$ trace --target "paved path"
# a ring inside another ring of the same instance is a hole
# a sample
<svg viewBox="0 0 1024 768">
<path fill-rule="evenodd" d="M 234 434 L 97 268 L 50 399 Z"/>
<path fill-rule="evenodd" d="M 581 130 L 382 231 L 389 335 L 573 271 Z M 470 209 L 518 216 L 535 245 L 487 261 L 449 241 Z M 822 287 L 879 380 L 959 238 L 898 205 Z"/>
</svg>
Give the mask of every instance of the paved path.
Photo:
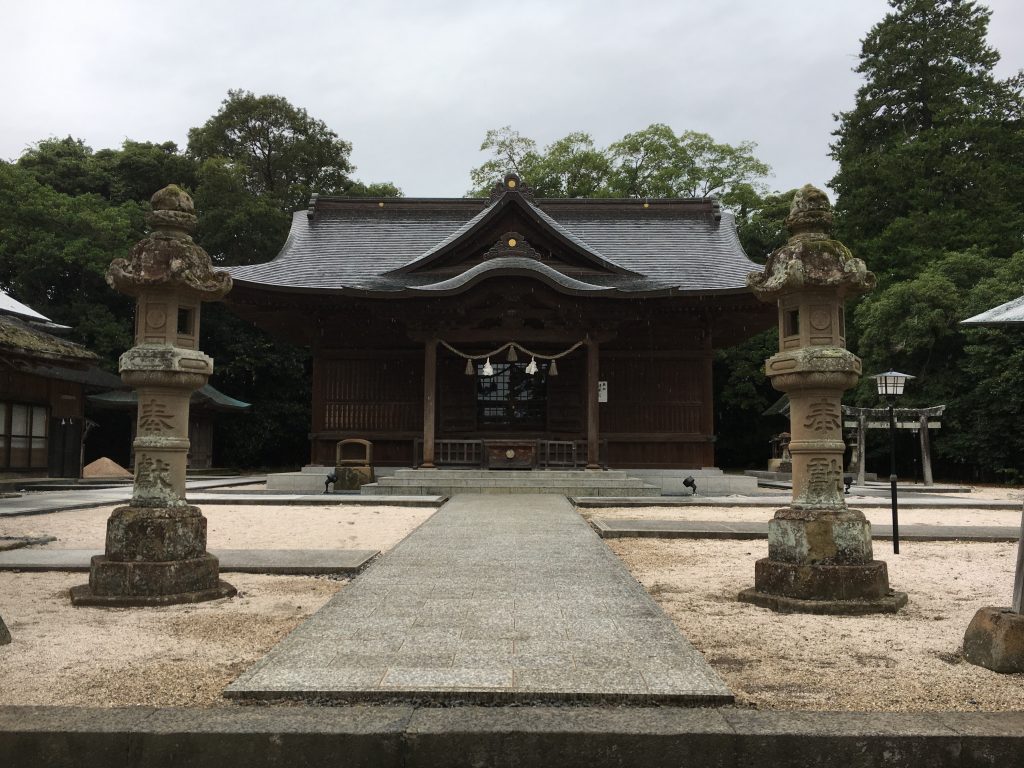
<svg viewBox="0 0 1024 768">
<path fill-rule="evenodd" d="M 703 704 L 730 704 L 733 694 L 563 496 L 541 495 L 456 496 L 389 553 L 378 560 L 225 691 L 232 698 L 325 697 L 349 700 L 422 699 L 496 702 L 570 700 L 623 700 L 635 703 L 658 701 Z"/>
<path fill-rule="evenodd" d="M 681 538 L 766 539 L 768 534 L 768 522 L 743 522 L 659 520 L 643 519 L 615 519 L 594 517 L 593 524 L 602 538 L 644 537 L 657 538 Z M 900 525 L 900 539 L 904 541 L 945 541 L 964 540 L 984 542 L 1018 542 L 1021 532 L 1020 526 L 945 526 L 918 524 Z M 872 525 L 872 539 L 892 539 L 892 525 Z"/>
<path fill-rule="evenodd" d="M 230 572 L 301 575 L 350 574 L 359 572 L 380 551 L 369 549 L 348 550 L 270 549 L 215 549 L 210 552 L 220 560 L 220 572 Z M 42 549 L 31 547 L 0 552 L 0 571 L 89 571 L 91 556 L 104 554 L 101 549 Z"/>
</svg>

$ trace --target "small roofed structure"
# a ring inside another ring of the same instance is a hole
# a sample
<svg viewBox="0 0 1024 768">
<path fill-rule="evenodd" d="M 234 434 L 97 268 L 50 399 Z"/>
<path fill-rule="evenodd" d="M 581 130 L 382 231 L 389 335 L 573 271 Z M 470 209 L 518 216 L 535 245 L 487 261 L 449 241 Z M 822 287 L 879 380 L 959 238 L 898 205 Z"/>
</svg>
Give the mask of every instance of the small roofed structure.
<svg viewBox="0 0 1024 768">
<path fill-rule="evenodd" d="M 68 331 L 68 327 L 53 322 L 47 317 L 0 291 L 0 474 L 21 477 L 41 476 L 78 478 L 82 467 L 82 444 L 85 433 L 84 401 L 86 393 L 124 386 L 118 377 L 99 368 L 96 355 L 81 345 L 54 334 Z"/>
<path fill-rule="evenodd" d="M 332 466 L 336 441 L 356 437 L 373 441 L 376 466 L 470 465 L 511 468 L 566 466 L 669 469 L 711 467 L 715 462 L 711 376 L 714 349 L 736 343 L 771 324 L 772 312 L 753 298 L 744 277 L 757 266 L 742 252 L 733 217 L 713 199 L 536 199 L 523 179 L 508 173 L 488 198 L 433 199 L 313 197 L 308 210 L 296 212 L 288 239 L 274 261 L 230 269 L 235 287 L 226 300 L 234 311 L 272 333 L 313 349 L 311 462 Z"/>
<path fill-rule="evenodd" d="M 251 404 L 232 398 L 207 383 L 192 393 L 190 400 L 189 423 L 188 437 L 190 442 L 188 458 L 188 469 L 210 469 L 213 465 L 213 423 L 216 413 L 239 413 L 251 411 Z M 138 396 L 135 391 L 113 390 L 89 396 L 88 400 L 94 407 L 136 411 L 138 405 Z M 134 465 L 134 451 L 131 458 Z"/>
</svg>

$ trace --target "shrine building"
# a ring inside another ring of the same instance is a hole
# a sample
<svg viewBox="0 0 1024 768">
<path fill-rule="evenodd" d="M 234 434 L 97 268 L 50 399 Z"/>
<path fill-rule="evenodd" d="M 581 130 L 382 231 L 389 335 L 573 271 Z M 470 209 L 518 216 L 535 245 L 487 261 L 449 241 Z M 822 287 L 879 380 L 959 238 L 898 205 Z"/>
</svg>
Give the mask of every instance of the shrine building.
<svg viewBox="0 0 1024 768">
<path fill-rule="evenodd" d="M 370 440 L 377 466 L 526 468 L 589 467 L 687 469 L 716 465 L 712 372 L 713 350 L 738 343 L 775 322 L 775 308 L 757 301 L 746 285 L 747 273 L 761 270 L 741 249 L 733 217 L 713 199 L 534 199 L 529 187 L 511 173 L 485 198 L 354 198 L 314 196 L 308 209 L 296 213 L 287 240 L 274 261 L 230 269 L 235 286 L 226 299 L 235 312 L 271 333 L 313 349 L 311 464 L 333 465 L 337 441 L 350 437 Z"/>
</svg>

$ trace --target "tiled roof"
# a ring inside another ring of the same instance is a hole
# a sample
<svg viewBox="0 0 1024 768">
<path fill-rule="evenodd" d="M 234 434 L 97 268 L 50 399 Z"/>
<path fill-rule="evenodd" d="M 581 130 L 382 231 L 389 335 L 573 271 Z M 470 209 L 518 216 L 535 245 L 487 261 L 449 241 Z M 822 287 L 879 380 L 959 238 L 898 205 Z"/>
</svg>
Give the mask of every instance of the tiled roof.
<svg viewBox="0 0 1024 768">
<path fill-rule="evenodd" d="M 0 315 L 0 352 L 9 352 L 14 354 L 58 360 L 95 361 L 98 357 L 81 345 L 58 337 L 34 327 L 29 323 L 13 316 Z"/>
<path fill-rule="evenodd" d="M 418 295 L 456 292 L 491 274 L 530 274 L 566 292 L 611 294 L 746 293 L 746 274 L 761 268 L 746 257 L 739 243 L 732 215 L 721 211 L 714 200 L 530 200 L 510 192 L 493 203 L 483 199 L 317 198 L 309 210 L 295 213 L 289 237 L 274 261 L 229 269 L 236 283 L 289 291 L 321 291 L 360 294 Z M 581 273 L 563 274 L 552 261 L 498 258 L 469 264 L 461 275 L 430 273 L 431 262 L 489 224 L 494 207 L 511 203 L 548 234 L 594 267 Z"/>
<path fill-rule="evenodd" d="M 967 319 L 961 322 L 965 324 L 992 325 L 999 325 L 1007 323 L 1024 323 L 1024 296 L 1015 299 Z"/>
</svg>

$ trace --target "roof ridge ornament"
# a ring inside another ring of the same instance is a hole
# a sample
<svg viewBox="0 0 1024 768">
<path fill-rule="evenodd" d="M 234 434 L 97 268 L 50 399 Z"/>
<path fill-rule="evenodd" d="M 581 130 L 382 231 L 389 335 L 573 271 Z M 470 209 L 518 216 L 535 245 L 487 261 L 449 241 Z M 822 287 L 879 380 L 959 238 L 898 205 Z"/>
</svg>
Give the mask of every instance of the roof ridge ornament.
<svg viewBox="0 0 1024 768">
<path fill-rule="evenodd" d="M 513 193 L 521 195 L 525 199 L 532 201 L 534 197 L 533 189 L 521 179 L 519 175 L 513 172 L 505 173 L 502 181 L 495 183 L 490 193 L 490 203 L 493 203 L 506 193 Z"/>
<path fill-rule="evenodd" d="M 494 245 L 483 254 L 482 259 L 486 260 L 507 257 L 531 258 L 540 261 L 544 260 L 544 256 L 534 249 L 519 232 L 511 231 L 503 234 Z"/>
</svg>

